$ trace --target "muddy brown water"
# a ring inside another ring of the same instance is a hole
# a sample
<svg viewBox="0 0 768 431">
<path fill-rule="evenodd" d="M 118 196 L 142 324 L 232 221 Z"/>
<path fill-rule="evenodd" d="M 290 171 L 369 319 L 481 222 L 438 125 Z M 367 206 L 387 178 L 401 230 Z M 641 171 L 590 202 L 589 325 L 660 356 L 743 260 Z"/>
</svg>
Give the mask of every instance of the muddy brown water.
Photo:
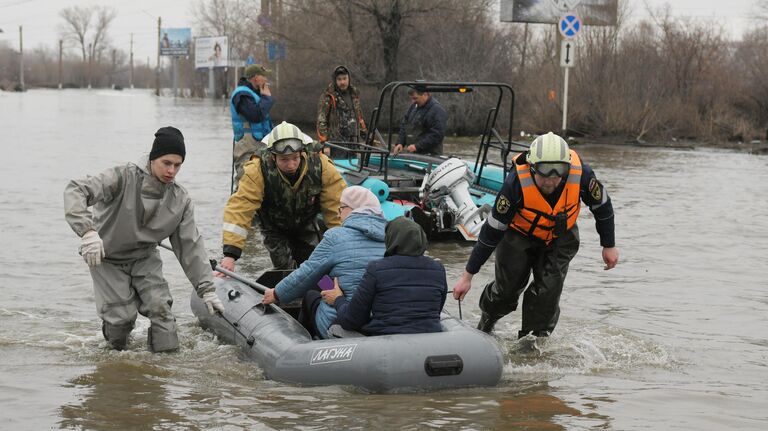
<svg viewBox="0 0 768 431">
<path fill-rule="evenodd" d="M 137 159 L 150 148 L 153 132 L 162 125 L 176 125 L 185 133 L 189 155 L 178 178 L 195 199 L 197 219 L 211 255 L 220 257 L 221 216 L 229 187 L 230 129 L 227 110 L 220 101 L 158 99 L 143 91 L 38 90 L 25 93 L 0 93 L 0 263 L 0 429 L 229 429 L 765 429 L 768 400 L 768 297 L 766 259 L 768 255 L 768 157 L 708 149 L 685 150 L 585 144 L 577 148 L 607 186 L 617 212 L 617 237 L 622 263 L 614 270 L 604 272 L 591 216 L 585 209 L 581 221 L 582 248 L 572 264 L 563 294 L 561 323 L 541 352 L 522 351 L 515 338 L 521 318 L 516 312 L 499 322 L 497 335 L 506 352 L 504 375 L 499 387 L 416 394 L 370 395 L 345 387 L 303 388 L 266 380 L 256 365 L 242 359 L 236 347 L 220 344 L 213 335 L 202 330 L 188 307 L 190 288 L 174 258 L 165 254 L 165 273 L 172 287 L 183 348 L 178 354 L 152 355 L 145 350 L 147 321 L 141 317 L 128 352 L 106 351 L 100 332 L 88 270 L 77 253 L 78 240 L 63 220 L 62 191 L 67 180 Z M 443 242 L 431 244 L 429 252 L 447 265 L 451 287 L 463 267 L 471 245 Z M 494 274 L 490 261 L 480 272 L 462 309 L 464 319 L 477 322 L 480 289 Z M 255 275 L 269 263 L 264 251 L 251 245 L 238 270 Z M 473 156 L 473 148 L 447 146 L 449 151 Z M 448 300 L 447 309 L 457 314 L 457 302 Z"/>
</svg>

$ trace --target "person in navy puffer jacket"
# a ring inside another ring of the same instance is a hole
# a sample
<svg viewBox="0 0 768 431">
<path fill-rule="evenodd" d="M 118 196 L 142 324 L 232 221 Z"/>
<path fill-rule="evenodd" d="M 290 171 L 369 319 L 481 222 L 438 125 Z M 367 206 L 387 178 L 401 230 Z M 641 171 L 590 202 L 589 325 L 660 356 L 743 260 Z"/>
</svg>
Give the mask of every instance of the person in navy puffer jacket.
<svg viewBox="0 0 768 431">
<path fill-rule="evenodd" d="M 318 281 L 326 274 L 333 278 L 339 278 L 344 285 L 343 295 L 348 298 L 352 297 L 362 277 L 368 263 L 384 256 L 385 246 L 384 242 L 386 221 L 377 198 L 370 190 L 360 186 L 349 186 L 341 194 L 339 211 L 343 226 L 329 229 L 308 259 L 272 289 L 267 289 L 262 302 L 267 305 L 276 302 L 284 304 L 303 297 L 302 311 L 299 320 L 309 331 L 311 335 L 326 339 L 328 329 L 337 315 L 334 307 L 323 302 L 317 287 Z"/>
<path fill-rule="evenodd" d="M 335 280 L 335 289 L 322 292 L 324 300 L 336 308 L 336 320 L 344 329 L 359 331 L 367 335 L 403 334 L 441 332 L 440 314 L 446 299 L 447 289 L 446 273 L 443 265 L 432 258 L 423 255 L 427 246 L 427 238 L 421 227 L 413 221 L 404 217 L 398 217 L 386 225 L 386 250 L 384 258 L 369 263 L 365 273 L 351 300 L 341 292 L 339 279 Z"/>
</svg>

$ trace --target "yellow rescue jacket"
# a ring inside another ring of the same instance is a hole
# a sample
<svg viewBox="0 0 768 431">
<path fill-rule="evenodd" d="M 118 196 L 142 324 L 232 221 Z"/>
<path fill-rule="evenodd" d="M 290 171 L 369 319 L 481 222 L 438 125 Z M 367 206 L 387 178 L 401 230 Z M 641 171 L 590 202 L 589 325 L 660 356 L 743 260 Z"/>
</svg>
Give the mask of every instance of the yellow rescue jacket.
<svg viewBox="0 0 768 431">
<path fill-rule="evenodd" d="M 236 247 L 242 250 L 244 246 L 255 212 L 262 208 L 262 204 L 265 200 L 265 193 L 275 193 L 275 191 L 265 191 L 265 182 L 261 164 L 266 163 L 259 157 L 254 157 L 244 165 L 244 174 L 239 183 L 237 192 L 230 197 L 224 210 L 223 231 L 223 245 Z M 302 156 L 303 160 L 299 179 L 292 185 L 280 172 L 280 176 L 290 190 L 298 191 L 302 182 L 306 180 L 309 163 L 308 157 L 319 157 L 322 171 L 321 177 L 322 185 L 319 198 L 319 206 L 325 223 L 328 228 L 337 227 L 341 225 L 339 214 L 340 199 L 341 193 L 346 186 L 345 182 L 331 160 L 323 154 L 313 154 L 309 156 L 303 151 Z"/>
<path fill-rule="evenodd" d="M 570 150 L 571 158 L 571 164 L 566 183 L 554 208 L 550 205 L 541 193 L 535 183 L 530 169 L 530 165 L 526 164 L 516 165 L 516 169 L 523 193 L 523 207 L 518 210 L 510 224 L 511 227 L 527 235 L 539 238 L 548 244 L 557 237 L 554 230 L 556 215 L 561 214 L 567 218 L 567 230 L 571 230 L 576 223 L 580 210 L 580 185 L 582 173 L 582 167 L 580 159 L 574 150 Z"/>
</svg>

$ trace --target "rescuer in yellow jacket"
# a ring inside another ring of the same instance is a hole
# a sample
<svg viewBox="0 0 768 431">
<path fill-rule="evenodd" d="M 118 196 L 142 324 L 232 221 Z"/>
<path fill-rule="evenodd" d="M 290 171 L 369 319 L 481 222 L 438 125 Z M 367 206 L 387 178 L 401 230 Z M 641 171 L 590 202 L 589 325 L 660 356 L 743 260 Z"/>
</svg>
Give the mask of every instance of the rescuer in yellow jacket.
<svg viewBox="0 0 768 431">
<path fill-rule="evenodd" d="M 280 269 L 294 269 L 309 256 L 321 238 L 323 228 L 318 224 L 317 215 L 321 215 L 326 228 L 341 226 L 339 211 L 341 193 L 346 184 L 330 159 L 323 154 L 305 151 L 304 135 L 295 125 L 284 122 L 274 128 L 267 136 L 267 148 L 244 165 L 244 173 L 237 190 L 229 199 L 224 211 L 223 232 L 223 258 L 220 265 L 225 269 L 234 270 L 235 262 L 241 256 L 254 215 L 258 214 L 264 243 L 274 267 Z"/>
<path fill-rule="evenodd" d="M 611 200 L 592 170 L 562 138 L 550 132 L 535 139 L 528 152 L 517 157 L 498 194 L 491 215 L 481 229 L 480 235 L 461 277 L 454 287 L 453 294 L 456 299 L 462 299 L 470 289 L 472 277 L 496 250 L 495 280 L 485 286 L 479 303 L 482 313 L 478 329 L 489 333 L 500 318 L 517 309 L 520 296 L 524 291 L 521 329 L 518 333 L 519 339 L 531 333 L 536 337 L 547 336 L 554 330 L 559 318 L 559 301 L 569 264 L 579 248 L 579 236 L 576 222 L 580 211 L 580 203 L 584 202 L 593 214 L 603 250 L 601 254 L 607 270 L 618 264 L 619 252 L 615 246 L 614 215 Z M 528 284 L 532 274 L 533 280 Z"/>
</svg>

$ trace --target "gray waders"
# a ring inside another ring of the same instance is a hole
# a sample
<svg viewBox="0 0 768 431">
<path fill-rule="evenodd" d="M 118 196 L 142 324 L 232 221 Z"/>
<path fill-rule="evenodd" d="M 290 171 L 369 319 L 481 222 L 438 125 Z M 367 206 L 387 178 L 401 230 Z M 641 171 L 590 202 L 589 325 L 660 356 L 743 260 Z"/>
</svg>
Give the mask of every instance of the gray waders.
<svg viewBox="0 0 768 431">
<path fill-rule="evenodd" d="M 151 323 L 148 333 L 148 346 L 152 352 L 164 352 L 178 349 L 179 344 L 175 320 L 171 309 L 173 301 L 167 283 L 162 275 L 162 263 L 158 251 L 154 250 L 149 256 L 129 262 L 117 264 L 106 262 L 90 269 L 93 281 L 98 315 L 103 321 L 102 331 L 105 338 L 114 349 L 123 350 L 126 346 L 138 313 L 148 318 Z"/>
<path fill-rule="evenodd" d="M 533 239 L 511 228 L 506 233 L 496 249 L 495 281 L 486 285 L 479 302 L 483 314 L 477 328 L 486 332 L 491 332 L 496 322 L 504 316 L 517 309 L 520 297 L 524 290 L 521 329 L 518 334 L 519 339 L 531 333 L 536 336 L 547 336 L 552 333 L 559 319 L 559 301 L 570 262 L 577 253 L 579 246 L 578 226 L 574 227 L 549 245 L 537 239 Z M 528 284 L 532 273 L 534 279 Z"/>
<path fill-rule="evenodd" d="M 258 153 L 261 149 L 266 148 L 266 144 L 256 140 L 250 133 L 246 133 L 241 140 L 235 142 L 233 146 L 234 179 L 232 193 L 237 190 L 238 183 L 244 172 L 244 164 L 250 160 L 252 156 Z"/>
</svg>

